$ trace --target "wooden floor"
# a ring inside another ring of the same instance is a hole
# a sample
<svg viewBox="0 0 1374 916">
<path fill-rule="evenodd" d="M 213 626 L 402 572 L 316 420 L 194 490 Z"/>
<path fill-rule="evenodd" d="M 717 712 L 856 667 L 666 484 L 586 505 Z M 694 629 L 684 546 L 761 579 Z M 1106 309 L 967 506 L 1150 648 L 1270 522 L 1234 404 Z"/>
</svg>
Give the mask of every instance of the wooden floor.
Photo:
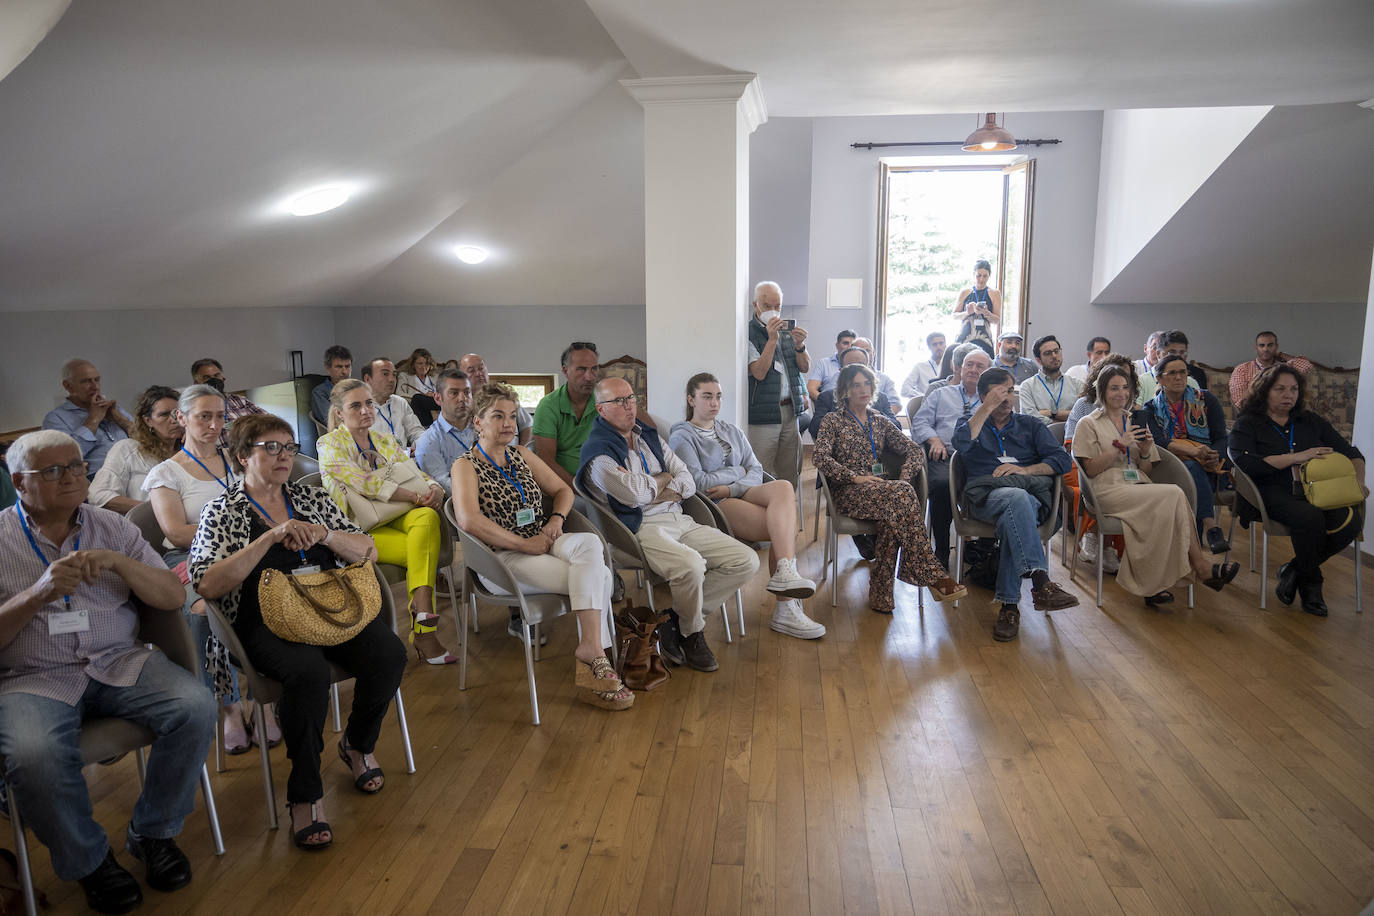
<svg viewBox="0 0 1374 916">
<path fill-rule="evenodd" d="M 543 726 L 531 727 L 521 648 L 504 631 L 502 610 L 486 610 L 465 693 L 457 691 L 457 670 L 409 667 L 404 687 L 419 772 L 405 775 L 394 721 L 388 717 L 379 751 L 389 782 L 378 798 L 359 796 L 332 753 L 325 762 L 328 814 L 338 836 L 331 851 L 307 855 L 293 849 L 288 830 L 268 831 L 256 755 L 237 757 L 214 782 L 228 853 L 214 858 L 200 807 L 182 835 L 196 872 L 192 886 L 169 896 L 150 891 L 142 912 L 197 913 L 887 913 L 1356 913 L 1374 894 L 1374 614 L 1353 613 L 1353 570 L 1348 555 L 1327 567 L 1328 620 L 1277 605 L 1257 610 L 1258 575 L 1244 572 L 1222 596 L 1199 588 L 1196 610 L 1149 611 L 1108 581 L 1106 607 L 1097 609 L 1082 574 L 1079 607 L 1051 615 L 1026 611 L 1018 642 L 994 643 L 990 595 L 977 590 L 957 608 L 930 604 L 918 613 L 915 592 L 901 584 L 895 617 L 866 610 L 867 571 L 846 539 L 842 544 L 840 608 L 829 607 L 829 586 L 807 606 L 830 630 L 822 641 L 803 642 L 768 631 L 761 575 L 745 592 L 748 635 L 726 646 L 718 616 L 707 631 L 722 666 L 715 675 L 676 669 L 671 682 L 615 715 L 573 701 L 571 622 L 558 624 L 538 668 Z M 98 819 L 120 837 L 138 787 L 132 763 L 89 770 Z M 83 908 L 79 887 L 55 882 L 43 849 L 34 851 L 35 876 L 62 914 Z M 809 499 L 802 570 L 820 576 L 821 545 L 812 543 Z M 280 798 L 288 765 L 280 747 L 272 753 Z M 1287 541 L 1275 541 L 1271 565 L 1287 558 Z"/>
</svg>

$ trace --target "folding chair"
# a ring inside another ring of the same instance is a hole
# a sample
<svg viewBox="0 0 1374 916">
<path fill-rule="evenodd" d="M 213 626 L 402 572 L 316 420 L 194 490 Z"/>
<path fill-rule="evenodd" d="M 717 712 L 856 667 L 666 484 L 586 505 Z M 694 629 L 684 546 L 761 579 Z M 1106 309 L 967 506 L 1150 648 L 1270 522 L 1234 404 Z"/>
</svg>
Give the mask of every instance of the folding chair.
<svg viewBox="0 0 1374 916">
<path fill-rule="evenodd" d="M 822 484 L 818 502 L 823 497 L 826 510 L 827 535 L 822 571 L 829 565 L 832 590 L 832 607 L 837 606 L 838 558 L 839 535 L 853 535 L 874 534 L 878 531 L 875 522 L 858 519 L 840 513 L 836 507 L 826 477 L 818 472 L 818 481 Z M 913 483 L 920 506 L 925 507 L 928 501 L 928 482 L 926 469 L 922 467 Z M 883 460 L 889 478 L 896 478 L 900 473 L 904 457 L 885 452 Z M 924 590 L 918 590 L 918 608 L 924 609 Z"/>
</svg>

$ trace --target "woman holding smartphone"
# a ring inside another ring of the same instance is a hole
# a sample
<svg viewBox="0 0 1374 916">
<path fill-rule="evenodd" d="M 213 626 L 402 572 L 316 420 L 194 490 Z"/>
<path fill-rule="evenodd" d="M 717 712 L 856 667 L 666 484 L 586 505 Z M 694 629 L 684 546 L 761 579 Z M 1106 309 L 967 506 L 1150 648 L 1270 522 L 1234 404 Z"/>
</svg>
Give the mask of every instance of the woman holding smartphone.
<svg viewBox="0 0 1374 916">
<path fill-rule="evenodd" d="M 1153 607 L 1174 601 L 1169 588 L 1191 571 L 1199 576 L 1208 587 L 1219 592 L 1239 571 L 1239 563 L 1211 564 L 1203 553 L 1187 497 L 1177 485 L 1151 483 L 1147 475 L 1161 457 L 1147 426 L 1131 422 L 1130 408 L 1134 398 L 1131 375 L 1126 369 L 1111 365 L 1098 373 L 1096 399 L 1101 406 L 1077 424 L 1072 448 L 1083 472 L 1092 480 L 1099 510 L 1122 521 L 1126 547 L 1116 579 L 1126 591 L 1143 597 L 1147 606 Z"/>
</svg>

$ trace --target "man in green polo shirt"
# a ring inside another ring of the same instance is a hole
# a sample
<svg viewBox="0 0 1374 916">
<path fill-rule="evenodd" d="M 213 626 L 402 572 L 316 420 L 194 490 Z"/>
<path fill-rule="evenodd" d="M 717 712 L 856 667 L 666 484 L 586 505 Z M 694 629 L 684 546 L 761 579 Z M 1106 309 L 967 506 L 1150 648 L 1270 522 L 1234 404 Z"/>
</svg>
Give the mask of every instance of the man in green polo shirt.
<svg viewBox="0 0 1374 916">
<path fill-rule="evenodd" d="M 566 382 L 540 401 L 533 417 L 532 443 L 535 453 L 570 485 L 579 467 L 580 450 L 597 416 L 592 400 L 593 391 L 600 375 L 597 349 L 594 343 L 574 341 L 562 352 L 561 365 Z"/>
</svg>

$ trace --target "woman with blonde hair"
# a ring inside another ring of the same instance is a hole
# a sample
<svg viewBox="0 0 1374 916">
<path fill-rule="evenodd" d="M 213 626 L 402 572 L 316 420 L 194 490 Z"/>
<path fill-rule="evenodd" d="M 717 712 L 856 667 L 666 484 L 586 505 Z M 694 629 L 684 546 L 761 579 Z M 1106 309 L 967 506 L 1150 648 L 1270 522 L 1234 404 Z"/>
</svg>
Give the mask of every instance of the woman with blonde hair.
<svg viewBox="0 0 1374 916">
<path fill-rule="evenodd" d="M 427 428 L 433 421 L 433 416 L 437 406 L 436 395 L 436 366 L 434 358 L 426 348 L 416 348 L 408 358 L 398 365 L 397 386 L 396 393 L 409 401 L 412 408 L 423 425 Z"/>
<path fill-rule="evenodd" d="M 406 567 L 412 626 L 411 641 L 420 659 L 432 665 L 454 664 L 458 659 L 446 650 L 436 635 L 439 618 L 433 607 L 441 535 L 439 514 L 445 495 L 441 486 L 415 467 L 415 471 L 427 486 L 401 487 L 391 479 L 397 465 L 414 462 L 391 435 L 371 428 L 377 411 L 370 386 L 357 379 L 345 379 L 335 385 L 330 395 L 329 432 L 316 441 L 322 481 L 333 500 L 346 514 L 350 514 L 349 495 L 379 502 L 408 502 L 415 507 L 367 532 L 376 544 L 379 563 Z"/>
</svg>

